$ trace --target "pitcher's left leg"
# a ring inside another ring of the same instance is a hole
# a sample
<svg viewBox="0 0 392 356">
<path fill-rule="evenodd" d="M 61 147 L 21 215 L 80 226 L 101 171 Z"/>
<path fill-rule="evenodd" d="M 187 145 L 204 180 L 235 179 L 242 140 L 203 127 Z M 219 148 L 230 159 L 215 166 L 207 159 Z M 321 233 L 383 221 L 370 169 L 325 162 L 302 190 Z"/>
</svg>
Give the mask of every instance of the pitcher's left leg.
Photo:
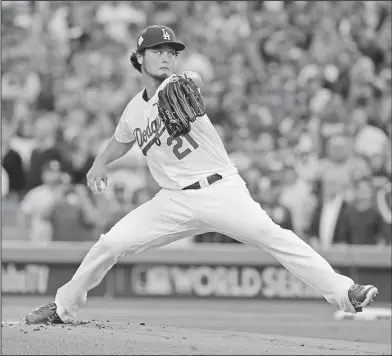
<svg viewBox="0 0 392 356">
<path fill-rule="evenodd" d="M 261 207 L 251 197 L 242 179 L 238 176 L 228 179 L 214 187 L 214 185 L 205 189 L 220 197 L 219 199 L 214 199 L 212 203 L 205 203 L 209 208 L 200 208 L 198 212 L 200 218 L 214 227 L 215 231 L 219 231 L 240 241 L 257 245 L 267 251 L 292 273 L 322 294 L 327 301 L 345 311 L 356 313 L 348 294 L 349 290 L 354 284 L 353 280 L 343 275 L 336 273 L 329 263 L 312 248 L 291 231 L 282 228 L 273 222 Z M 366 290 L 352 291 L 364 294 Z"/>
<path fill-rule="evenodd" d="M 71 280 L 59 288 L 56 294 L 55 301 L 38 308 L 29 313 L 26 317 L 26 323 L 33 324 L 52 323 L 74 321 L 77 312 L 87 301 L 87 293 L 100 284 L 110 269 L 127 253 L 137 253 L 145 250 L 159 247 L 188 236 L 205 232 L 199 222 L 193 218 L 192 212 L 187 203 L 186 194 L 181 191 L 175 191 L 161 190 L 154 198 L 130 212 L 113 226 L 110 231 L 100 237 L 84 258 Z"/>
</svg>

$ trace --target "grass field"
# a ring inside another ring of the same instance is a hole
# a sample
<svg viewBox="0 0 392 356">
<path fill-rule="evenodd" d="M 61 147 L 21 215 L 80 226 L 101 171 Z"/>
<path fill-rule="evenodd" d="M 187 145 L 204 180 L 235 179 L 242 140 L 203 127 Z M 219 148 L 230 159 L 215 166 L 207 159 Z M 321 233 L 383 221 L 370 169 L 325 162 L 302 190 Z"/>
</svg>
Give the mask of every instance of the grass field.
<svg viewBox="0 0 392 356">
<path fill-rule="evenodd" d="M 333 315 L 335 309 L 324 301 L 264 301 L 144 299 L 112 299 L 90 298 L 86 307 L 79 311 L 78 319 L 90 322 L 73 326 L 53 326 L 37 327 L 24 325 L 24 317 L 30 310 L 50 300 L 39 297 L 2 297 L 2 354 L 110 354 L 271 354 L 391 354 L 391 320 L 360 321 L 356 320 L 334 320 Z M 378 304 L 377 306 L 391 307 Z"/>
</svg>

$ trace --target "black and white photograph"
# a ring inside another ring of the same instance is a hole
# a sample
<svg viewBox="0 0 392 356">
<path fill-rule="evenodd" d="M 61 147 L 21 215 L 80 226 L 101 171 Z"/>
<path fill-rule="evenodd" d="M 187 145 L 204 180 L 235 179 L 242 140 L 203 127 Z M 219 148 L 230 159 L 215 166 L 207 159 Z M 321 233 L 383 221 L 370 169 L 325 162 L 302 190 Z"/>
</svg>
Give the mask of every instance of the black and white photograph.
<svg viewBox="0 0 392 356">
<path fill-rule="evenodd" d="M 392 3 L 388 1 L 31 1 L 1 1 L 1 317 L 1 355 L 391 355 L 392 324 L 392 193 Z"/>
</svg>

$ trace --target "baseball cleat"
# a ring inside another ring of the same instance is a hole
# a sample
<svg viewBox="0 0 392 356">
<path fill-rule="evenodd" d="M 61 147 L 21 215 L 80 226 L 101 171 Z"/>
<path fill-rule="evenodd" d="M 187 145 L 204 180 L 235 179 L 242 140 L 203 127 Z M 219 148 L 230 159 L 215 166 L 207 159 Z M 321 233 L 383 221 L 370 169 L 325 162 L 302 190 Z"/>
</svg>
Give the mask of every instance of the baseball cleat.
<svg viewBox="0 0 392 356">
<path fill-rule="evenodd" d="M 34 310 L 28 314 L 27 313 L 26 319 L 26 323 L 29 324 L 60 324 L 64 323 L 60 318 L 58 315 L 56 310 L 57 308 L 56 304 L 53 302 L 51 302 Z"/>
<path fill-rule="evenodd" d="M 372 285 L 363 285 L 355 284 L 350 287 L 348 292 L 348 296 L 351 303 L 354 307 L 357 312 L 362 312 L 362 308 L 368 306 L 374 299 L 378 294 L 378 289 Z"/>
</svg>

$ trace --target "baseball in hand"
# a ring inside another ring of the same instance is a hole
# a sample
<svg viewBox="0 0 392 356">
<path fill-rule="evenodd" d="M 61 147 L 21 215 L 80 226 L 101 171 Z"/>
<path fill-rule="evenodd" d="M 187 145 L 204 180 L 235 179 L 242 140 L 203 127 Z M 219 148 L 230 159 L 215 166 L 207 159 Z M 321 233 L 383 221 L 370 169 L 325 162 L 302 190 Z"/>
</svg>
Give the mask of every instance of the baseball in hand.
<svg viewBox="0 0 392 356">
<path fill-rule="evenodd" d="M 200 74 L 196 72 L 190 71 L 185 71 L 181 74 L 188 76 L 187 77 L 192 79 L 196 84 L 197 86 L 201 87 L 203 80 Z"/>
<path fill-rule="evenodd" d="M 94 182 L 94 187 L 97 192 L 101 192 L 101 193 L 105 191 L 106 187 L 106 183 L 104 181 L 100 180 L 99 183 L 99 187 L 98 189 L 97 181 Z"/>
</svg>

